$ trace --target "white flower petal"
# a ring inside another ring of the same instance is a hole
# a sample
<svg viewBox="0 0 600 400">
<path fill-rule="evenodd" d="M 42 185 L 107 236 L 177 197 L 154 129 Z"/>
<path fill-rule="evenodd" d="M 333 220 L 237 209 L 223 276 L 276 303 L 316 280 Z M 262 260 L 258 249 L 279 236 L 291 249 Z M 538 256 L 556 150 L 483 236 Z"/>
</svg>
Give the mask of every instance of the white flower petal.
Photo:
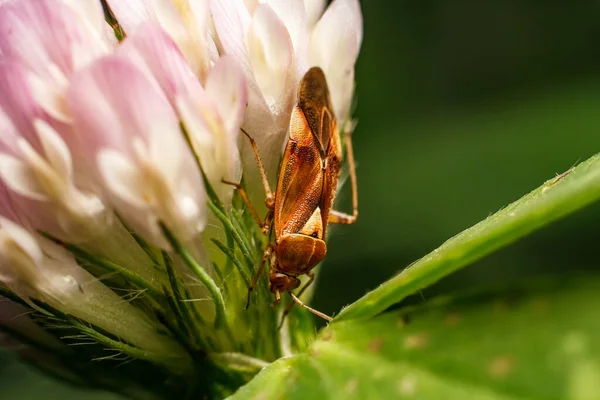
<svg viewBox="0 0 600 400">
<path fill-rule="evenodd" d="M 63 181 L 71 183 L 73 175 L 71 154 L 69 149 L 60 135 L 48 124 L 41 120 L 34 120 L 34 126 L 37 132 L 45 155 L 50 165 Z"/>
<path fill-rule="evenodd" d="M 325 8 L 327 1 L 325 0 L 304 0 L 305 7 L 307 19 L 307 25 L 311 30 L 317 22 L 321 17 Z"/>
<path fill-rule="evenodd" d="M 178 111 L 190 137 L 196 153 L 209 180 L 213 185 L 222 178 L 215 157 L 216 146 L 213 132 L 206 120 L 204 116 L 208 116 L 215 111 L 210 109 L 204 98 L 194 98 L 182 95 L 176 99 Z M 201 97 L 206 97 L 203 93 Z"/>
<path fill-rule="evenodd" d="M 188 62 L 193 71 L 203 79 L 208 71 L 208 45 L 209 31 L 208 18 L 209 16 L 207 0 L 179 1 L 174 2 L 162 0 L 152 0 L 153 12 L 161 26 L 165 29 L 177 44 Z"/>
<path fill-rule="evenodd" d="M 181 213 L 185 220 L 198 220 L 198 214 L 201 213 L 197 203 L 191 196 L 182 196 L 177 200 L 177 205 Z M 204 227 L 204 219 L 199 222 L 197 226 L 192 228 L 198 230 L 196 231 L 201 231 Z"/>
<path fill-rule="evenodd" d="M 49 115 L 58 120 L 67 123 L 71 122 L 69 113 L 62 88 L 56 86 L 52 81 L 44 80 L 33 74 L 28 74 L 28 81 L 32 96 L 35 100 Z"/>
<path fill-rule="evenodd" d="M 306 62 L 308 41 L 307 18 L 305 7 L 303 0 L 268 0 L 267 2 L 281 20 L 285 26 L 291 39 L 296 57 L 296 63 L 298 63 L 299 74 L 303 74 L 308 68 Z"/>
<path fill-rule="evenodd" d="M 10 284 L 14 282 L 15 282 L 16 278 L 14 275 L 12 270 L 8 270 L 8 267 L 9 266 L 5 266 L 0 263 L 0 282 L 2 282 L 6 284 Z M 7 270 L 3 270 L 3 268 L 6 268 Z"/>
<path fill-rule="evenodd" d="M 130 160 L 117 151 L 110 149 L 106 149 L 99 152 L 98 157 L 98 168 L 106 186 L 110 190 L 114 196 L 131 205 L 144 210 L 147 206 L 145 193 L 144 182 L 139 170 Z"/>
<path fill-rule="evenodd" d="M 246 130 L 254 137 L 261 149 L 270 136 L 280 133 L 273 114 L 256 80 L 249 58 L 248 51 L 247 34 L 251 21 L 251 17 L 244 1 L 240 0 L 223 1 L 219 0 L 210 0 L 211 11 L 219 43 L 224 53 L 233 56 L 241 68 L 247 80 L 247 105 L 243 125 Z M 251 149 L 243 153 L 248 165 L 253 165 L 254 159 Z M 265 157 L 267 168 L 271 169 L 275 163 L 270 162 L 270 157 Z"/>
<path fill-rule="evenodd" d="M 246 81 L 242 72 L 232 57 L 224 56 L 219 59 L 212 69 L 205 85 L 207 95 L 211 99 L 225 126 L 226 131 L 233 135 L 237 136 L 247 102 L 247 94 Z"/>
<path fill-rule="evenodd" d="M 113 28 L 107 23 L 105 23 L 104 26 L 103 31 L 104 29 L 103 36 L 107 44 L 109 51 L 114 49 L 118 47 L 119 43 L 119 40 L 115 34 L 115 32 Z"/>
<path fill-rule="evenodd" d="M 354 85 L 354 66 L 359 52 L 362 39 L 362 16 L 358 0 L 335 0 L 326 11 L 315 27 L 311 38 L 309 60 L 311 64 L 320 66 L 326 75 L 336 115 L 341 122 L 348 116 L 352 100 Z"/>
<path fill-rule="evenodd" d="M 50 199 L 59 203 L 64 203 L 68 198 L 69 186 L 70 182 L 63 180 L 46 160 L 33 148 L 29 142 L 22 138 L 18 138 L 18 147 L 22 158 L 32 172 L 43 191 Z"/>
<path fill-rule="evenodd" d="M 176 104 L 178 112 L 186 128 L 194 140 L 199 143 L 203 147 L 210 147 L 214 146 L 214 141 L 209 127 L 200 111 L 202 105 L 189 95 L 179 95 L 176 100 Z"/>
<path fill-rule="evenodd" d="M 259 0 L 244 0 L 244 3 L 246 7 L 250 13 L 251 14 L 253 13 L 255 9 L 258 5 L 259 4 Z"/>
<path fill-rule="evenodd" d="M 0 176 L 4 182 L 0 187 L 0 213 L 20 221 L 24 219 L 33 226 L 72 242 L 80 240 L 90 233 L 97 232 L 105 227 L 107 222 L 104 204 L 95 194 L 80 191 L 73 183 L 73 173 L 70 151 L 60 136 L 46 123 L 38 120 L 34 122 L 38 131 L 43 155 L 38 152 L 23 138 L 17 138 L 17 148 L 20 159 L 0 152 Z"/>
<path fill-rule="evenodd" d="M 38 265 L 41 264 L 44 257 L 42 252 L 35 238 L 31 233 L 21 226 L 4 217 L 0 216 L 0 230 L 4 232 L 10 239 L 16 243 L 21 250 L 28 255 L 34 263 Z"/>
<path fill-rule="evenodd" d="M 220 0 L 210 0 L 210 8 L 218 37 L 225 53 L 232 55 L 237 59 L 245 73 L 248 77 L 247 71 L 251 70 L 249 62 L 247 49 L 246 34 L 250 25 L 251 18 L 247 8 L 243 0 L 230 0 L 226 1 Z"/>
<path fill-rule="evenodd" d="M 107 26 L 105 22 L 103 8 L 100 0 L 61 0 L 65 3 L 70 6 L 85 23 L 89 23 L 92 30 L 102 36 L 105 28 Z"/>
<path fill-rule="evenodd" d="M 231 186 L 222 185 L 221 180 L 239 181 L 241 177 L 241 164 L 239 152 L 237 146 L 237 132 L 239 125 L 234 132 L 227 132 L 222 120 L 215 109 L 206 104 L 206 92 L 201 99 L 193 99 L 189 97 L 180 97 L 177 102 L 179 112 L 191 138 L 194 150 L 198 156 L 207 177 L 220 198 L 226 203 L 231 200 Z"/>
<path fill-rule="evenodd" d="M 106 0 L 109 6 L 122 28 L 125 30 L 126 34 L 130 34 L 142 23 L 149 20 L 155 20 L 156 16 L 154 15 L 151 0 Z M 73 0 L 77 2 L 82 0 Z"/>
<path fill-rule="evenodd" d="M 154 130 L 149 133 L 148 140 L 148 160 L 152 165 L 157 166 L 162 176 L 164 176 L 167 182 L 173 182 L 182 176 L 182 161 L 188 154 L 184 153 L 188 150 L 182 146 L 183 142 L 178 140 L 171 140 L 175 137 L 176 138 L 182 134 L 179 128 L 168 131 L 169 127 L 163 127 L 157 126 Z"/>
<path fill-rule="evenodd" d="M 288 82 L 288 76 L 295 73 L 293 61 L 293 49 L 291 40 L 287 30 L 283 23 L 271 8 L 265 4 L 260 4 L 254 12 L 248 35 L 248 50 L 253 71 L 260 88 L 272 110 L 277 112 L 280 106 L 281 98 L 285 96 L 286 86 Z"/>
<path fill-rule="evenodd" d="M 20 160 L 4 153 L 0 153 L 0 175 L 5 183 L 10 189 L 18 194 L 34 200 L 43 201 L 49 200 L 45 193 L 44 189 L 40 185 L 32 169 Z"/>
</svg>

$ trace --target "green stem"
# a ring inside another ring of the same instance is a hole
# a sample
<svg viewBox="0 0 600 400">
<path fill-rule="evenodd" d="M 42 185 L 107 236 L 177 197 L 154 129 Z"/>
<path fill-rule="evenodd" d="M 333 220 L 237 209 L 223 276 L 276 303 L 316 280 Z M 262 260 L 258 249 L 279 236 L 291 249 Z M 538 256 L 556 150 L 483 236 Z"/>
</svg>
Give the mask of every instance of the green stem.
<svg viewBox="0 0 600 400">
<path fill-rule="evenodd" d="M 94 329 L 74 319 L 69 319 L 68 322 L 81 332 L 86 335 L 95 340 L 99 343 L 106 346 L 111 349 L 119 351 L 134 358 L 148 361 L 159 365 L 165 363 L 165 358 L 152 352 L 140 349 L 117 340 L 112 339 L 100 333 Z"/>
<path fill-rule="evenodd" d="M 183 300 L 186 300 L 181 293 L 180 285 L 174 270 L 171 257 L 164 250 L 162 254 L 164 260 L 171 287 L 175 300 L 175 305 L 185 324 L 194 337 L 197 343 L 203 348 L 207 347 L 202 335 L 190 312 L 190 308 L 194 305 L 189 305 Z"/>
<path fill-rule="evenodd" d="M 233 264 L 239 272 L 245 283 L 247 287 L 250 286 L 251 279 L 247 271 L 243 267 L 238 259 L 235 255 L 233 249 L 228 248 L 221 242 L 217 239 L 211 237 L 211 240 L 228 258 Z"/>
<path fill-rule="evenodd" d="M 341 311 L 334 321 L 372 317 L 417 291 L 507 245 L 543 226 L 582 208 L 600 199 L 600 154 L 597 154 L 574 168 L 548 181 L 542 186 L 493 215 L 445 242 L 442 246 L 405 269 L 398 275 L 367 294 L 357 301 Z"/>
<path fill-rule="evenodd" d="M 175 252 L 181 257 L 184 262 L 201 282 L 205 285 L 212 297 L 215 307 L 215 327 L 220 328 L 226 326 L 226 315 L 224 299 L 219 288 L 213 279 L 208 274 L 184 248 L 181 244 L 161 221 L 160 225 L 165 237 L 172 247 Z"/>
<path fill-rule="evenodd" d="M 248 246 L 240 232 L 236 228 L 229 219 L 224 212 L 220 210 L 217 206 L 210 202 L 208 202 L 208 206 L 215 215 L 224 225 L 225 229 L 231 232 L 235 241 L 240 248 L 249 266 L 255 264 L 252 258 L 251 253 Z"/>
<path fill-rule="evenodd" d="M 143 237 L 136 233 L 130 230 L 130 233 L 136 242 L 148 256 L 152 261 L 156 268 L 160 268 L 160 266 L 164 266 L 163 262 L 159 259 L 157 255 L 150 245 Z"/>
</svg>

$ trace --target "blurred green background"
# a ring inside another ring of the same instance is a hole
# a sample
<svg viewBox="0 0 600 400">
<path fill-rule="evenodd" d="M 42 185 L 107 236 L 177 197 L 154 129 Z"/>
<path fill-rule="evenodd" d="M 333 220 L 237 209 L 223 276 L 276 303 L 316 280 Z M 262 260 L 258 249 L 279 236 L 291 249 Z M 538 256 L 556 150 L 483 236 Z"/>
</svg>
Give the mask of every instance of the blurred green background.
<svg viewBox="0 0 600 400">
<path fill-rule="evenodd" d="M 359 125 L 353 138 L 358 165 L 360 216 L 357 225 L 337 227 L 332 232 L 327 259 L 322 269 L 314 303 L 316 308 L 332 314 L 455 235 L 600 150 L 600 2 L 594 0 L 566 2 L 550 0 L 435 0 L 413 1 L 371 0 L 362 3 L 365 27 L 365 39 L 357 67 Z M 598 268 L 597 241 L 600 236 L 600 206 L 592 206 L 535 234 L 451 276 L 412 299 L 416 303 L 440 293 L 532 275 Z M 350 197 L 347 192 L 344 204 L 348 210 Z"/>
<path fill-rule="evenodd" d="M 365 30 L 363 46 L 357 67 L 358 105 L 356 116 L 360 122 L 354 136 L 359 181 L 360 215 L 358 224 L 333 228 L 328 255 L 321 271 L 313 305 L 326 313 L 334 313 L 456 234 L 600 150 L 600 3 L 596 0 L 563 1 L 549 0 L 370 0 L 362 2 Z M 600 204 L 564 219 L 426 289 L 411 301 L 421 302 L 437 294 L 539 274 L 555 274 L 585 269 L 598 269 L 597 242 L 600 237 Z M 10 400 L 34 399 L 43 394 L 45 399 L 112 399 L 105 394 L 86 394 L 62 387 L 0 354 L 0 398 Z M 350 210 L 349 184 L 340 205 Z"/>
</svg>

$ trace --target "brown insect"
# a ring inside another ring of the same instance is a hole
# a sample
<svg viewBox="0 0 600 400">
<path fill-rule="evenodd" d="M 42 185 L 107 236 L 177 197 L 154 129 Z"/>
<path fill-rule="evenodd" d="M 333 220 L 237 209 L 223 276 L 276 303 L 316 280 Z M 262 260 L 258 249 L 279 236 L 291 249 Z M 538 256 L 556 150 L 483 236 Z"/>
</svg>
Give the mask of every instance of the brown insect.
<svg viewBox="0 0 600 400">
<path fill-rule="evenodd" d="M 266 195 L 265 203 L 268 209 L 265 219 L 261 220 L 245 192 L 239 184 L 223 181 L 236 187 L 265 235 L 269 233 L 274 221 L 274 241 L 265 249 L 262 261 L 248 290 L 248 306 L 251 293 L 263 271 L 266 262 L 270 257 L 269 289 L 275 296 L 275 304 L 279 303 L 282 293 L 289 292 L 293 300 L 285 311 L 284 317 L 295 303 L 326 320 L 332 320 L 328 316 L 304 304 L 298 297 L 314 282 L 313 268 L 325 257 L 327 248 L 324 240 L 328 223 L 351 224 L 356 221 L 358 213 L 358 200 L 355 167 L 350 134 L 344 135 L 351 180 L 353 214 L 349 215 L 332 209 L 342 161 L 342 145 L 336 120 L 333 114 L 328 86 L 323 71 L 318 67 L 313 67 L 304 76 L 299 85 L 298 101 L 291 115 L 289 138 L 280 167 L 278 182 L 275 194 L 271 191 L 257 146 L 253 138 L 244 131 L 253 148 L 261 175 Z M 301 282 L 298 277 L 306 274 L 309 279 L 296 295 L 290 291 L 299 287 Z"/>
</svg>

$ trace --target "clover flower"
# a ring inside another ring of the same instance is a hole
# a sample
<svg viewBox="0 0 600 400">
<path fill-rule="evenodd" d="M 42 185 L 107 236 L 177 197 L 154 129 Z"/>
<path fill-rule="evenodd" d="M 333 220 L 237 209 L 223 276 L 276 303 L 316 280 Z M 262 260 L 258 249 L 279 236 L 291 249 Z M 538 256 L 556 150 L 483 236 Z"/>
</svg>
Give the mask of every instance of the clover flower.
<svg viewBox="0 0 600 400">
<path fill-rule="evenodd" d="M 236 192 L 221 180 L 241 182 L 254 199 L 264 196 L 251 148 L 239 133 L 243 129 L 256 139 L 271 179 L 275 179 L 300 78 L 311 65 L 321 66 L 328 80 L 336 115 L 340 121 L 348 121 L 354 88 L 354 66 L 362 39 L 362 22 L 358 0 L 334 0 L 326 10 L 324 0 L 247 1 L 237 0 L 110 0 L 106 2 L 69 0 L 0 0 L 0 295 L 9 300 L 0 306 L 0 311 L 21 307 L 32 314 L 27 323 L 16 327 L 0 317 L 0 329 L 39 353 L 39 359 L 51 359 L 64 379 L 141 398 L 171 398 L 196 391 L 216 396 L 230 393 L 265 364 L 304 345 L 294 330 L 277 330 L 280 309 L 267 306 L 271 300 L 265 278 L 260 280 L 252 307 L 244 312 L 246 293 L 266 241 Z M 289 325 L 311 326 L 310 317 L 302 310 L 293 310 Z M 120 372 L 106 366 L 109 362 L 125 364 Z M 148 376 L 156 376 L 155 385 L 145 385 Z"/>
</svg>

